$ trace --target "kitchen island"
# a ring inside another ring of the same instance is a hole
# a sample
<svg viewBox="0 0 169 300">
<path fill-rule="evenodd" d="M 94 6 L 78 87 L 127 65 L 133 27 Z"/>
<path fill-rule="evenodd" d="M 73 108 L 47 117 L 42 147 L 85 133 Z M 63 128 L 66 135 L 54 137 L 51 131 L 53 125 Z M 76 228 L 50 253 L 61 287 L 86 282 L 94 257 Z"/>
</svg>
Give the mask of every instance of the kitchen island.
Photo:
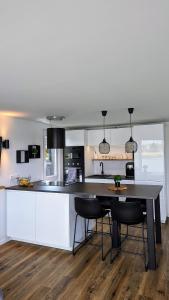
<svg viewBox="0 0 169 300">
<path fill-rule="evenodd" d="M 109 190 L 110 184 L 90 183 L 78 183 L 70 185 L 65 185 L 61 184 L 57 185 L 51 185 L 44 182 L 37 182 L 31 187 L 24 187 L 16 186 L 7 188 L 7 234 L 9 238 L 21 241 L 29 242 L 54 247 L 71 251 L 72 247 L 75 217 L 74 200 L 75 196 L 85 197 L 102 196 L 108 196 L 139 198 L 146 199 L 147 213 L 147 229 L 148 243 L 149 265 L 150 269 L 156 269 L 155 243 L 161 243 L 161 231 L 160 208 L 160 200 L 159 196 L 162 186 L 140 185 L 131 184 L 127 185 L 127 190 L 115 192 Z M 79 218 L 78 231 L 77 239 L 84 240 L 84 221 Z M 114 246 L 116 247 L 117 238 L 116 229 L 114 226 Z M 154 229 L 153 204 L 155 208 L 155 231 Z"/>
</svg>

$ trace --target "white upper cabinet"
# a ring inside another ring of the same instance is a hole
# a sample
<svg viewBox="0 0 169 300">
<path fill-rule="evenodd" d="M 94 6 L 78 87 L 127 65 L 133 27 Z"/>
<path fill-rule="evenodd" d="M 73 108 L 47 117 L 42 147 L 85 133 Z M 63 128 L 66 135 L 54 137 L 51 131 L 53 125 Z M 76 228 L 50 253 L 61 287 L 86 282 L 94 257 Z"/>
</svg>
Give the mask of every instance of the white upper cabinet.
<svg viewBox="0 0 169 300">
<path fill-rule="evenodd" d="M 85 130 L 67 130 L 66 133 L 65 138 L 66 142 L 66 146 L 84 146 L 85 144 Z"/>
<path fill-rule="evenodd" d="M 147 181 L 164 182 L 164 139 L 163 124 L 155 124 L 153 125 L 145 125 L 135 126 L 133 129 L 133 136 L 134 140 L 138 143 L 138 151 L 134 154 L 135 168 L 135 180 L 140 181 Z"/>
<path fill-rule="evenodd" d="M 104 133 L 102 129 L 97 129 L 99 130 L 88 130 L 87 135 L 87 145 L 92 146 L 97 146 L 102 142 L 104 137 Z M 110 143 L 111 140 L 110 129 L 106 129 L 105 132 L 105 137 L 107 142 Z"/>
<path fill-rule="evenodd" d="M 116 128 L 118 129 L 113 129 L 109 130 L 111 131 L 111 145 L 125 145 L 126 141 L 128 141 L 130 137 L 131 133 L 130 132 L 130 128 Z"/>
<path fill-rule="evenodd" d="M 106 129 L 105 132 L 106 141 L 111 145 L 114 146 L 116 146 L 121 145 L 119 146 L 125 145 L 126 141 L 130 138 L 130 129 L 128 128 L 119 128 L 115 129 Z M 88 140 L 87 144 L 90 146 L 98 146 L 99 144 L 103 139 L 104 134 L 102 129 L 98 129 L 100 130 L 89 130 L 88 133 Z"/>
</svg>

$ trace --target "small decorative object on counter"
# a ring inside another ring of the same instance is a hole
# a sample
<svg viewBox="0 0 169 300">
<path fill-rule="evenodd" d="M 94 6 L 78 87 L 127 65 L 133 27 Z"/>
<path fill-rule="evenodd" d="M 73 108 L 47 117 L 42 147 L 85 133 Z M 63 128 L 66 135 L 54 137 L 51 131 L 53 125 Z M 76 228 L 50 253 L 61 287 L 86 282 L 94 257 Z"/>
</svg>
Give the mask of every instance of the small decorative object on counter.
<svg viewBox="0 0 169 300">
<path fill-rule="evenodd" d="M 30 159 L 39 158 L 40 158 L 40 146 L 38 145 L 28 145 L 29 157 Z"/>
<path fill-rule="evenodd" d="M 27 187 L 31 186 L 30 179 L 32 178 L 28 177 L 20 177 L 18 181 L 19 185 L 20 186 Z"/>
<path fill-rule="evenodd" d="M 114 177 L 115 187 L 120 187 L 120 183 L 121 179 L 122 179 L 120 175 L 115 175 Z"/>
</svg>

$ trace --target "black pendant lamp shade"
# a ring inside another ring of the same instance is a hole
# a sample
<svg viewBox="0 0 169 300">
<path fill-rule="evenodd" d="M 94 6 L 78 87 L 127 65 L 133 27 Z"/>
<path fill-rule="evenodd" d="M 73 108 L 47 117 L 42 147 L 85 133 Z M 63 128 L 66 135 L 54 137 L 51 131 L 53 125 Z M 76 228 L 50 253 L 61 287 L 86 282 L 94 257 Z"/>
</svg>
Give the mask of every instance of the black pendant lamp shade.
<svg viewBox="0 0 169 300">
<path fill-rule="evenodd" d="M 106 142 L 105 135 L 105 118 L 107 114 L 107 111 L 102 111 L 103 120 L 103 124 L 104 136 L 103 140 L 99 145 L 99 152 L 102 154 L 108 154 L 110 151 L 110 144 Z"/>
<path fill-rule="evenodd" d="M 65 147 L 65 129 L 63 128 L 47 128 L 47 149 L 64 149 Z"/>
<path fill-rule="evenodd" d="M 134 108 L 128 108 L 128 111 L 130 115 L 130 121 L 131 135 L 130 139 L 126 142 L 125 147 L 125 151 L 128 153 L 133 153 L 137 152 L 138 147 L 137 143 L 133 140 L 132 134 L 132 130 L 131 115 L 133 114 Z"/>
</svg>

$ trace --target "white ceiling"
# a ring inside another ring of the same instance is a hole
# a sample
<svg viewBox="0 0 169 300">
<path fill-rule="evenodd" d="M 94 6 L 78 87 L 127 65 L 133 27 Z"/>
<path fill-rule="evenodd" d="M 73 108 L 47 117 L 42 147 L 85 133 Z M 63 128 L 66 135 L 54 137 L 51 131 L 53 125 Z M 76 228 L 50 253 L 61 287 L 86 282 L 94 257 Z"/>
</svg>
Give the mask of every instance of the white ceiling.
<svg viewBox="0 0 169 300">
<path fill-rule="evenodd" d="M 65 126 L 73 126 L 98 124 L 102 123 L 100 111 L 105 108 L 109 111 L 107 123 L 124 123 L 128 121 L 127 107 L 135 107 L 134 121 L 169 119 L 169 0 L 163 0 L 55 0 L 0 0 L 0 112 L 7 111 L 21 112 L 21 116 L 32 119 L 42 119 L 48 114 L 65 115 L 66 119 L 61 124 Z"/>
</svg>

